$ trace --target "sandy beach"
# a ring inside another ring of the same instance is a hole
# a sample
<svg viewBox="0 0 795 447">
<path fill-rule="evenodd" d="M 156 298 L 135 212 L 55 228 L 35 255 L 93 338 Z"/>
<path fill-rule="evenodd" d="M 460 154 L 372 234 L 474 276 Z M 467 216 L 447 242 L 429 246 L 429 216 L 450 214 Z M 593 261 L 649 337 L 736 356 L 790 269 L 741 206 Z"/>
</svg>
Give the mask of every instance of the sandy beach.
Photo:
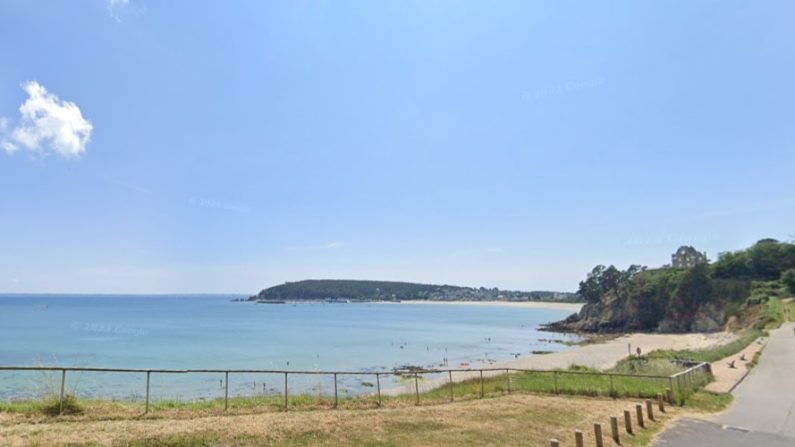
<svg viewBox="0 0 795 447">
<path fill-rule="evenodd" d="M 678 350 L 687 349 L 702 349 L 727 343 L 734 339 L 735 335 L 724 332 L 705 334 L 700 333 L 682 334 L 662 334 L 634 333 L 625 335 L 600 343 L 576 346 L 564 351 L 549 354 L 537 355 L 532 355 L 508 361 L 495 363 L 493 367 L 521 368 L 532 369 L 544 369 L 567 368 L 573 364 L 582 365 L 598 369 L 606 369 L 612 367 L 620 360 L 628 356 L 629 352 L 635 353 L 636 348 L 640 348 L 642 353 L 647 353 L 655 350 L 666 349 Z"/>
<path fill-rule="evenodd" d="M 528 302 L 502 301 L 423 301 L 417 300 L 415 301 L 402 301 L 401 304 L 414 304 L 437 305 L 483 306 L 491 306 L 514 307 L 542 309 L 567 310 L 571 311 L 572 313 L 577 312 L 582 308 L 583 303 L 547 302 L 542 302 L 538 301 Z"/>
<path fill-rule="evenodd" d="M 605 342 L 576 346 L 561 352 L 523 356 L 515 359 L 483 365 L 472 365 L 473 370 L 481 366 L 485 368 L 509 368 L 542 370 L 565 369 L 572 365 L 581 365 L 602 370 L 612 367 L 620 360 L 628 356 L 630 351 L 634 354 L 638 346 L 643 353 L 664 349 L 680 350 L 687 349 L 702 349 L 731 342 L 737 336 L 726 332 L 717 333 L 665 334 L 635 333 L 623 335 Z M 447 382 L 443 379 L 429 380 L 422 386 L 423 390 L 429 390 L 442 385 Z M 458 382 L 478 377 L 478 371 L 469 373 L 457 373 L 453 381 Z M 393 395 L 412 392 L 411 385 L 387 390 L 385 394 Z M 485 372 L 484 376 L 499 374 L 499 372 Z"/>
</svg>

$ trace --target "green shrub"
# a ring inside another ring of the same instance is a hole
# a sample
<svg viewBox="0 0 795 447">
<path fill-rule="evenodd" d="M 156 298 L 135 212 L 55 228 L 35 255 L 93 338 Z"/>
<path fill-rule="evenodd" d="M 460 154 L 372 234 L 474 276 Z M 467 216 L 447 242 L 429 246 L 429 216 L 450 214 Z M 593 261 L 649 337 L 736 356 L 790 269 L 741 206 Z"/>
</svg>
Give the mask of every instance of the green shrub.
<svg viewBox="0 0 795 447">
<path fill-rule="evenodd" d="M 58 398 L 51 398 L 42 406 L 41 411 L 45 414 L 51 416 L 57 416 L 60 414 L 79 414 L 83 412 L 83 409 L 76 397 L 71 395 L 65 395 L 63 403 L 63 411 L 61 411 L 61 404 Z"/>
</svg>

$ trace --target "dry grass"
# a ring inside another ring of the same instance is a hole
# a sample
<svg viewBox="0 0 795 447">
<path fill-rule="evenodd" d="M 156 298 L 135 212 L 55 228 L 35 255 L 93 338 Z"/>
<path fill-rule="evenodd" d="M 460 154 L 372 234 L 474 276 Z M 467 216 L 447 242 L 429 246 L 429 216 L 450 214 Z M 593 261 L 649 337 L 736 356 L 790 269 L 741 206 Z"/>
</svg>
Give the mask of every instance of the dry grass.
<svg viewBox="0 0 795 447">
<path fill-rule="evenodd" d="M 550 438 L 559 438 L 565 445 L 573 443 L 573 429 L 581 429 L 592 438 L 593 421 L 602 422 L 604 432 L 609 435 L 609 416 L 621 416 L 624 410 L 634 408 L 635 401 L 592 398 L 539 396 L 526 394 L 441 405 L 373 410 L 310 411 L 252 414 L 247 415 L 182 417 L 177 419 L 159 417 L 94 421 L 80 420 L 78 415 L 31 421 L 26 415 L 0 414 L 0 443 L 11 446 L 48 445 L 171 446 L 254 446 L 264 445 L 297 446 L 318 445 L 341 446 L 520 445 L 545 445 Z M 646 445 L 657 430 L 680 410 L 673 408 L 632 437 L 623 434 L 623 446 Z M 606 445 L 613 446 L 612 441 L 606 438 Z M 586 445 L 593 445 L 593 439 L 586 441 Z"/>
</svg>

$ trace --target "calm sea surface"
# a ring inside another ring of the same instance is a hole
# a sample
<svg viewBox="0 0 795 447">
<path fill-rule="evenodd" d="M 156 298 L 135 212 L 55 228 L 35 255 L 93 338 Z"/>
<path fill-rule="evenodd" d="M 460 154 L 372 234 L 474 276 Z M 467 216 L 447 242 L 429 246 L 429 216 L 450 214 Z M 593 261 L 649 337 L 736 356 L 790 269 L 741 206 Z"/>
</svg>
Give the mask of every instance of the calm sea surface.
<svg viewBox="0 0 795 447">
<path fill-rule="evenodd" d="M 467 363 L 473 367 L 511 358 L 516 354 L 528 355 L 533 351 L 559 351 L 566 346 L 539 339 L 567 339 L 562 335 L 537 331 L 539 324 L 565 318 L 570 311 L 492 306 L 386 304 L 367 303 L 361 304 L 259 304 L 231 301 L 236 296 L 100 296 L 0 295 L 0 365 L 50 365 L 135 368 L 214 369 L 358 370 L 381 371 L 407 365 L 438 367 L 445 363 L 453 369 Z M 143 374 L 69 373 L 67 391 L 86 396 L 136 399 L 143 395 Z M 152 386 L 154 397 L 191 399 L 217 397 L 222 384 L 217 374 L 154 376 Z M 57 389 L 58 374 L 0 372 L 0 399 L 28 398 Z M 283 378 L 242 374 L 229 380 L 232 395 L 277 393 Z M 330 389 L 325 378 L 295 377 L 295 386 L 322 393 Z M 366 378 L 346 377 L 341 379 L 343 392 L 356 392 Z"/>
</svg>

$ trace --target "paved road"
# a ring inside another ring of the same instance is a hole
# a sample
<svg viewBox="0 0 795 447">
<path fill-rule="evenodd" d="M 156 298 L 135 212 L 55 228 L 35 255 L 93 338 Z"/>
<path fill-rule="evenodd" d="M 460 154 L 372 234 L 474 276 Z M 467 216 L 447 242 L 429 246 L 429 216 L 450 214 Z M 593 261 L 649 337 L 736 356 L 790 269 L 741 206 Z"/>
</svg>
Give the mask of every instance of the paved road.
<svg viewBox="0 0 795 447">
<path fill-rule="evenodd" d="M 771 336 L 757 366 L 749 375 L 734 391 L 735 401 L 731 408 L 712 422 L 690 419 L 684 419 L 665 432 L 654 445 L 659 447 L 710 446 L 734 447 L 749 446 L 795 446 L 795 323 L 786 323 L 779 329 L 771 332 Z"/>
</svg>

